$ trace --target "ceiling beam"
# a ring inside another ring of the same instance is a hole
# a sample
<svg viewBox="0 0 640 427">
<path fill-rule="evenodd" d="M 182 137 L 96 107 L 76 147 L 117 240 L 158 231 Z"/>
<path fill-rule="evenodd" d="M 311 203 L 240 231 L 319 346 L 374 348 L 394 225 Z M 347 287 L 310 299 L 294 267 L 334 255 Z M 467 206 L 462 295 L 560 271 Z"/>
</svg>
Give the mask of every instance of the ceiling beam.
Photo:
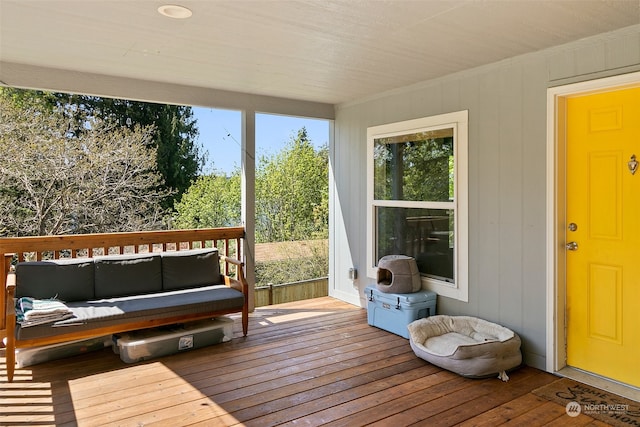
<svg viewBox="0 0 640 427">
<path fill-rule="evenodd" d="M 129 99 L 139 101 L 186 105 L 255 112 L 333 120 L 335 116 L 335 109 L 333 104 L 322 103 L 214 89 L 135 79 L 91 73 L 0 61 L 0 84 L 12 87 L 74 93 L 107 97 Z"/>
</svg>

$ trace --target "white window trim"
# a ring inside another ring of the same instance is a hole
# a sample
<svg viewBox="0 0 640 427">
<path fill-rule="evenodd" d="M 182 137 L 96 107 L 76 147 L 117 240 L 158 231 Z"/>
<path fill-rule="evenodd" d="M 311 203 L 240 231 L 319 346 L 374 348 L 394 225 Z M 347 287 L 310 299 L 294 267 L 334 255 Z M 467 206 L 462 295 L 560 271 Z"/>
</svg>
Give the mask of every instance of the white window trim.
<svg viewBox="0 0 640 427">
<path fill-rule="evenodd" d="M 468 149 L 468 110 L 371 127 L 367 128 L 367 275 L 371 278 L 377 278 L 376 256 L 375 251 L 376 246 L 374 238 L 376 233 L 375 208 L 381 206 L 430 208 L 455 208 L 455 220 L 454 233 L 455 237 L 454 268 L 455 283 L 450 283 L 430 278 L 422 277 L 423 288 L 434 291 L 439 295 L 456 299 L 461 301 L 468 302 Z M 436 129 L 445 127 L 454 128 L 454 154 L 455 192 L 454 201 L 450 203 L 444 202 L 395 201 L 373 200 L 374 169 L 373 155 L 374 139 L 393 135 Z"/>
</svg>

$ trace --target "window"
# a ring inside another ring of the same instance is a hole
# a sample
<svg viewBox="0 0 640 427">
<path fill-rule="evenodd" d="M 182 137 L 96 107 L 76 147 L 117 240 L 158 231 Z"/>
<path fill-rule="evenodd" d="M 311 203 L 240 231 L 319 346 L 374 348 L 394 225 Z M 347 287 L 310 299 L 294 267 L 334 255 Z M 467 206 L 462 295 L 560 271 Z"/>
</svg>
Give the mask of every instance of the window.
<svg viewBox="0 0 640 427">
<path fill-rule="evenodd" d="M 467 147 L 468 111 L 447 114 L 368 128 L 367 136 L 368 148 L 368 212 L 367 219 L 368 235 L 368 277 L 376 277 L 376 264 L 381 257 L 391 254 L 400 254 L 415 257 L 424 287 L 445 296 L 468 301 L 468 246 Z"/>
</svg>

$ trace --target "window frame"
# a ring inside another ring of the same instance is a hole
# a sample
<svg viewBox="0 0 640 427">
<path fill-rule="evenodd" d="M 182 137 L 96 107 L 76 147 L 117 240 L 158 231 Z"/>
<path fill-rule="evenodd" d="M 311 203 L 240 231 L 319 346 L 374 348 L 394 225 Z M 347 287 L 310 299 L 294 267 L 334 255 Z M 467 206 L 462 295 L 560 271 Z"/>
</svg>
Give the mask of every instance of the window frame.
<svg viewBox="0 0 640 427">
<path fill-rule="evenodd" d="M 455 112 L 370 127 L 367 128 L 367 272 L 369 278 L 377 278 L 376 256 L 377 236 L 376 208 L 381 207 L 449 209 L 454 209 L 454 283 L 425 276 L 421 276 L 423 288 L 434 291 L 440 295 L 468 302 L 468 153 L 468 110 Z M 453 127 L 454 137 L 454 200 L 446 202 L 383 200 L 374 199 L 374 139 Z"/>
</svg>

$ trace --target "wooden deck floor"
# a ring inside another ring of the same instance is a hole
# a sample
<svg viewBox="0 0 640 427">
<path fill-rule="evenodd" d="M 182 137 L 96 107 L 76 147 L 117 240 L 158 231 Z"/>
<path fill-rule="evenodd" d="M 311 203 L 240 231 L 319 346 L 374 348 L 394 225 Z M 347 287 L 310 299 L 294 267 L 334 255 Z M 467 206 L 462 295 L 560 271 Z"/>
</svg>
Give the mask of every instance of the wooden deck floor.
<svg viewBox="0 0 640 427">
<path fill-rule="evenodd" d="M 317 299 L 261 308 L 251 316 L 249 337 L 242 338 L 236 321 L 236 338 L 231 342 L 136 364 L 125 364 L 109 349 L 17 370 L 15 382 L 6 383 L 4 358 L 0 359 L 0 426 L 89 426 L 104 425 L 147 426 L 152 425 L 175 426 L 189 425 L 222 426 L 320 425 L 343 426 L 377 425 L 398 427 L 412 425 L 448 426 L 455 425 L 607 425 L 583 415 L 573 419 L 567 416 L 564 407 L 532 395 L 531 390 L 555 380 L 552 375 L 527 367 L 512 373 L 508 384 L 495 379 L 469 380 L 435 367 L 415 357 L 406 339 L 367 325 L 365 310 L 326 297 Z"/>
</svg>

